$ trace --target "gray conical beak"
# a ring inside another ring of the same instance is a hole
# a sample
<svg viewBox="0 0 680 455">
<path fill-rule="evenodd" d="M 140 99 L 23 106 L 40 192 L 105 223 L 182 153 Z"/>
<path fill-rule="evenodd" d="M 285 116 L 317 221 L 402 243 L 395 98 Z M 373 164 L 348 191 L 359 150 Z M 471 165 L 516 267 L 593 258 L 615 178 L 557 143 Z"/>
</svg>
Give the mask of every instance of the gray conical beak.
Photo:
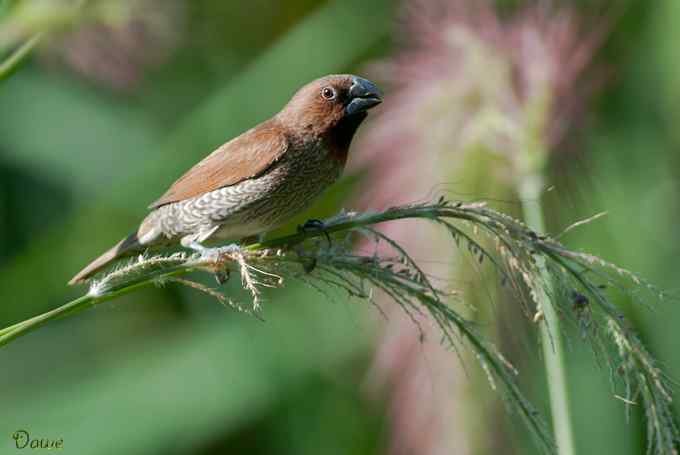
<svg viewBox="0 0 680 455">
<path fill-rule="evenodd" d="M 346 115 L 352 115 L 357 113 L 364 112 L 382 102 L 382 93 L 378 87 L 369 80 L 355 76 L 352 76 L 352 84 L 349 91 L 349 101 L 345 109 Z"/>
</svg>

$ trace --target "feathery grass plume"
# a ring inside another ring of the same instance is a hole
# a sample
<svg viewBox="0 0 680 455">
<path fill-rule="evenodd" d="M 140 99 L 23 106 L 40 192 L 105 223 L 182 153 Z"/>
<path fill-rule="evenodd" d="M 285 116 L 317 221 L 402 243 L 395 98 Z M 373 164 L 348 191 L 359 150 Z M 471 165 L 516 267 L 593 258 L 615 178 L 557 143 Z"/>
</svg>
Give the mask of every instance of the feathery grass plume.
<svg viewBox="0 0 680 455">
<path fill-rule="evenodd" d="M 631 273 L 590 255 L 569 250 L 554 239 L 537 234 L 522 223 L 481 203 L 454 203 L 441 198 L 438 202 L 395 207 L 380 212 L 344 213 L 325 221 L 324 231 L 304 231 L 236 249 L 228 247 L 215 250 L 208 256 L 176 254 L 165 256 L 141 256 L 93 281 L 87 294 L 61 307 L 0 331 L 0 347 L 54 319 L 72 314 L 143 287 L 174 282 L 206 292 L 223 303 L 232 304 L 230 298 L 217 290 L 181 277 L 192 271 L 224 272 L 235 266 L 239 270 L 244 288 L 251 294 L 252 311 L 259 311 L 262 287 L 282 287 L 287 279 L 294 279 L 321 291 L 329 286 L 343 288 L 351 298 L 380 306 L 377 294 L 384 293 L 419 325 L 424 322 L 415 315 L 426 314 L 429 322 L 439 329 L 444 344 L 455 351 L 467 345 L 485 371 L 492 386 L 506 399 L 510 409 L 520 416 L 544 453 L 554 453 L 555 447 L 545 423 L 522 393 L 516 382 L 518 373 L 492 345 L 480 335 L 474 323 L 464 318 L 457 309 L 460 295 L 437 287 L 416 261 L 394 240 L 375 229 L 374 225 L 411 219 L 436 224 L 451 236 L 450 247 L 492 264 L 498 273 L 527 305 L 532 305 L 539 290 L 578 295 L 578 299 L 562 299 L 555 293 L 550 296 L 563 314 L 588 325 L 594 336 L 608 335 L 618 350 L 618 357 L 610 360 L 612 369 L 619 372 L 623 386 L 622 397 L 627 402 L 641 401 L 647 409 L 651 434 L 650 450 L 666 454 L 676 441 L 677 431 L 670 412 L 670 396 L 667 381 L 626 320 L 609 298 L 607 289 L 644 290 L 652 295 L 663 295 Z M 374 246 L 367 251 L 357 252 L 354 245 L 367 236 Z M 537 265 L 539 258 L 547 262 L 551 285 Z M 494 250 L 486 249 L 479 242 L 486 237 L 493 239 Z"/>
<path fill-rule="evenodd" d="M 52 64 L 59 63 L 68 67 L 80 75 L 96 83 L 117 91 L 131 91 L 138 87 L 147 71 L 160 66 L 167 60 L 182 38 L 184 12 L 185 6 L 183 0 L 142 0 L 133 2 L 128 1 L 122 2 L 115 14 L 105 20 L 90 21 L 58 37 L 46 46 L 42 55 L 45 61 Z"/>
<path fill-rule="evenodd" d="M 375 65 L 374 71 L 394 88 L 382 121 L 377 123 L 375 136 L 383 137 L 383 148 L 405 142 L 458 155 L 456 161 L 462 161 L 461 153 L 486 151 L 506 160 L 511 167 L 504 175 L 519 175 L 526 143 L 536 135 L 548 152 L 563 140 L 569 127 L 580 118 L 590 94 L 600 81 L 597 70 L 587 79 L 589 66 L 607 28 L 600 22 L 587 29 L 574 11 L 529 4 L 509 17 L 501 19 L 490 1 L 469 2 L 462 0 L 412 0 L 405 3 L 400 50 L 393 58 Z"/>
<path fill-rule="evenodd" d="M 7 14 L 0 22 L 0 49 L 16 47 L 23 48 L 20 44 L 43 40 L 39 56 L 50 65 L 62 64 L 84 77 L 115 90 L 128 91 L 134 88 L 141 82 L 144 72 L 163 63 L 177 45 L 182 34 L 183 0 L 160 1 L 156 0 L 133 1 L 129 0 L 39 0 L 41 1 L 20 2 L 8 9 Z M 50 39 L 43 39 L 47 33 Z"/>
<path fill-rule="evenodd" d="M 403 188 L 418 179 L 428 182 L 466 182 L 467 188 L 459 183 L 457 189 L 478 194 L 506 194 L 506 200 L 516 193 L 520 195 L 527 220 L 538 233 L 544 231 L 538 200 L 543 189 L 543 172 L 550 153 L 555 151 L 584 109 L 588 96 L 600 82 L 599 74 L 589 67 L 608 25 L 600 20 L 587 24 L 570 8 L 554 8 L 530 2 L 509 14 L 500 14 L 492 1 L 436 0 L 406 0 L 396 56 L 375 66 L 375 72 L 395 88 L 364 145 L 377 164 L 374 169 L 379 178 L 370 179 L 372 191 L 376 182 L 395 181 L 395 186 L 382 188 L 391 197 L 414 194 Z M 542 328 L 554 421 L 561 454 L 571 454 L 574 450 L 561 356 L 561 333 L 558 319 L 546 297 L 554 292 L 548 287 L 532 289 L 536 308 L 526 308 L 526 312 L 537 313 Z M 419 150 L 419 166 L 413 166 L 413 150 Z"/>
<path fill-rule="evenodd" d="M 38 34 L 45 33 L 63 33 L 83 23 L 91 21 L 103 21 L 118 17 L 125 9 L 124 2 L 115 2 L 108 0 L 38 0 L 14 2 L 7 6 L 5 13 L 0 22 L 0 49 L 6 49 L 16 46 Z"/>
</svg>

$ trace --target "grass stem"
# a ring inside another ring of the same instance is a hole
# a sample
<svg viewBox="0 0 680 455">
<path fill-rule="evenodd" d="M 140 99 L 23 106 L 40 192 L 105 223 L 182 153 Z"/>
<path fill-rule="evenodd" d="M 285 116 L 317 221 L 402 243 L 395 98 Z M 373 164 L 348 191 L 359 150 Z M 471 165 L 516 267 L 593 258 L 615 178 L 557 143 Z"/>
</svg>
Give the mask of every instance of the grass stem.
<svg viewBox="0 0 680 455">
<path fill-rule="evenodd" d="M 564 355 L 559 317 L 545 290 L 541 291 L 538 297 L 540 301 L 540 310 L 543 314 L 543 320 L 540 326 L 542 348 L 546 371 L 549 392 L 551 413 L 557 447 L 559 455 L 575 455 L 574 438 L 565 368 Z M 545 226 L 541 202 L 542 179 L 536 174 L 525 177 L 519 187 L 519 194 L 526 223 L 536 233 L 545 233 Z M 537 256 L 537 265 L 547 286 L 551 286 L 551 278 L 546 267 L 544 257 Z"/>
<path fill-rule="evenodd" d="M 16 71 L 22 62 L 26 59 L 41 40 L 43 35 L 42 33 L 38 33 L 21 45 L 10 55 L 6 59 L 0 63 L 0 81 L 7 78 Z"/>
</svg>

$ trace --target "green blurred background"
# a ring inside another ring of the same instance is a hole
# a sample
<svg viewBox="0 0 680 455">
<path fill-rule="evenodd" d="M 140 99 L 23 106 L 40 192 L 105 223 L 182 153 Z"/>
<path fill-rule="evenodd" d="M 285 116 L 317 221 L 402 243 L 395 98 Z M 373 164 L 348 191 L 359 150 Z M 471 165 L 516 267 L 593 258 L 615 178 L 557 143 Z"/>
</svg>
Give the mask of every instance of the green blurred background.
<svg viewBox="0 0 680 455">
<path fill-rule="evenodd" d="M 369 63 L 393 54 L 401 36 L 394 16 L 400 5 L 393 1 L 231 0 L 194 0 L 185 2 L 157 2 L 149 14 L 162 23 L 162 50 L 148 36 L 132 43 L 127 52 L 138 51 L 127 61 L 113 52 L 117 42 L 84 38 L 65 52 L 65 42 L 50 36 L 18 73 L 0 83 L 0 326 L 4 327 L 57 306 L 80 294 L 64 284 L 82 265 L 126 234 L 145 213 L 145 209 L 176 177 L 218 145 L 276 112 L 296 88 L 319 75 L 335 72 L 363 73 Z M 375 310 L 339 295 L 333 300 L 295 284 L 268 294 L 262 321 L 228 310 L 197 292 L 173 285 L 138 292 L 66 320 L 56 322 L 0 350 L 0 453 L 15 453 L 12 431 L 26 428 L 34 437 L 63 438 L 66 454 L 215 454 L 385 454 L 392 436 L 387 416 L 389 397 L 369 392 L 365 384 L 376 341 Z M 677 267 L 680 181 L 679 131 L 680 105 L 680 3 L 674 0 L 617 2 L 619 13 L 596 62 L 609 69 L 606 85 L 596 93 L 578 139 L 553 160 L 553 189 L 547 201 L 552 231 L 605 209 L 609 216 L 564 238 L 569 247 L 590 251 L 637 272 L 663 288 L 676 291 L 680 272 Z M 569 344 L 568 367 L 578 451 L 584 454 L 641 454 L 644 446 L 643 421 L 638 414 L 626 423 L 623 403 L 613 398 L 606 368 L 599 367 L 587 345 Z M 672 377 L 679 378 L 680 309 L 668 302 L 651 311 L 620 302 Z M 357 172 L 338 185 L 307 216 L 321 217 L 348 206 L 359 190 L 370 195 L 371 186 Z M 505 425 L 515 453 L 532 453 L 521 428 L 509 417 L 475 426 L 473 439 L 494 439 Z M 540 356 L 531 348 L 518 362 L 535 401 L 545 410 Z M 0 32 L 15 26 L 17 1 L 0 2 Z M 113 61 L 115 77 L 98 77 L 97 59 Z M 85 55 L 78 70 L 63 56 L 70 52 Z M 239 295 L 238 280 L 232 280 L 227 291 Z M 492 392 L 486 386 L 474 389 L 487 398 Z"/>
</svg>

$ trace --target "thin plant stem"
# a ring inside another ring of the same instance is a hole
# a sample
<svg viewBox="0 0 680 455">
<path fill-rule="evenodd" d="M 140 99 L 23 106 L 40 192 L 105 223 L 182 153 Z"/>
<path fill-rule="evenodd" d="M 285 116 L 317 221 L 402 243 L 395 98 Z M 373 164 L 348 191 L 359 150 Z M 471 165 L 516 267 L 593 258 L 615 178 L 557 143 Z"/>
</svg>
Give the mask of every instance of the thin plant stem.
<svg viewBox="0 0 680 455">
<path fill-rule="evenodd" d="M 178 266 L 165 273 L 149 277 L 143 278 L 136 282 L 128 283 L 125 287 L 112 289 L 101 293 L 94 294 L 90 292 L 57 308 L 0 330 L 0 347 L 4 346 L 17 338 L 27 334 L 51 321 L 80 312 L 88 308 L 145 287 L 152 286 L 160 280 L 193 272 L 194 267 Z M 368 224 L 373 224 L 403 218 L 405 214 L 401 212 L 387 212 L 378 214 L 360 214 L 356 218 L 326 225 L 325 231 L 304 231 L 263 242 L 250 245 L 243 249 L 250 251 L 254 251 L 285 246 L 289 247 L 311 238 L 325 235 L 324 233 L 332 233 Z M 412 216 L 417 215 L 419 209 L 414 206 L 408 213 Z"/>
<path fill-rule="evenodd" d="M 547 293 L 546 289 L 540 289 L 537 296 L 543 317 L 540 326 L 541 339 L 549 392 L 551 413 L 558 453 L 562 455 L 575 455 L 574 438 L 570 408 L 570 403 L 564 363 L 564 352 L 560 328 L 559 316 Z M 545 233 L 545 227 L 542 207 L 540 199 L 543 186 L 541 177 L 535 173 L 524 177 L 522 182 L 519 186 L 519 191 L 524 217 L 528 227 L 537 233 Z M 548 288 L 552 286 L 551 277 L 547 270 L 544 257 L 537 256 L 537 265 Z"/>
<path fill-rule="evenodd" d="M 42 38 L 43 33 L 38 33 L 21 45 L 8 57 L 4 61 L 0 63 L 0 81 L 7 78 L 18 69 L 20 65 L 30 54 L 34 48 L 38 45 Z"/>
<path fill-rule="evenodd" d="M 431 206 L 412 205 L 399 207 L 380 212 L 350 213 L 327 220 L 323 231 L 309 230 L 303 230 L 293 234 L 287 235 L 246 246 L 244 250 L 248 252 L 280 248 L 290 248 L 312 238 L 349 230 L 360 227 L 409 218 L 431 219 L 436 216 L 439 209 L 453 213 L 451 215 L 462 220 L 474 221 L 470 214 L 464 206 L 435 209 Z M 140 288 L 152 286 L 164 279 L 186 274 L 196 270 L 193 265 L 181 264 L 166 269 L 161 273 L 156 273 L 149 276 L 141 276 L 125 283 L 121 288 L 117 286 L 93 294 L 92 289 L 86 294 L 55 309 L 0 330 L 0 347 L 42 326 L 48 322 L 65 316 L 75 314 L 83 310 L 114 298 L 134 291 Z"/>
<path fill-rule="evenodd" d="M 96 305 L 135 291 L 139 289 L 153 285 L 154 279 L 149 279 L 134 283 L 123 288 L 114 290 L 97 295 L 90 293 L 90 292 L 67 303 L 59 307 L 34 317 L 8 327 L 0 331 L 0 347 L 19 337 L 27 334 L 51 321 L 80 312 L 86 309 Z M 177 270 L 176 271 L 162 275 L 166 277 L 179 274 Z M 182 273 L 188 273 L 191 269 L 181 270 Z"/>
<path fill-rule="evenodd" d="M 112 289 L 96 294 L 90 292 L 55 309 L 7 327 L 0 330 L 0 348 L 19 337 L 23 336 L 53 320 L 80 312 L 88 308 L 142 288 L 152 286 L 160 280 L 193 272 L 194 268 L 181 265 L 170 269 L 165 273 L 147 277 L 141 277 L 138 282 L 127 283 L 125 287 Z M 324 231 L 302 231 L 259 243 L 248 245 L 244 250 L 253 251 L 282 247 L 290 247 L 311 238 L 346 230 L 361 226 L 373 224 L 410 217 L 417 217 L 423 209 L 418 207 L 411 207 L 404 211 L 389 211 L 381 213 L 365 213 L 327 224 Z"/>
</svg>

